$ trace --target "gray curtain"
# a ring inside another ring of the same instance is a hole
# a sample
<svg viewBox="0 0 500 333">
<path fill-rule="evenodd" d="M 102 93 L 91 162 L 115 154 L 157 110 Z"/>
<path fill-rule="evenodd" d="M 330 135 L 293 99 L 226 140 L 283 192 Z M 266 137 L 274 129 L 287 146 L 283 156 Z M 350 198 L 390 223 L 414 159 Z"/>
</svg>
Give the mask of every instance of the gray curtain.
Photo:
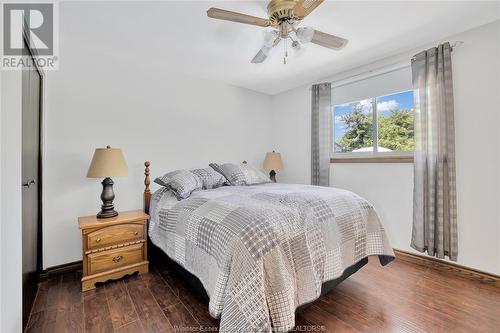
<svg viewBox="0 0 500 333">
<path fill-rule="evenodd" d="M 455 150 L 453 88 L 452 80 L 451 47 L 448 42 L 417 54 L 412 60 L 412 71 L 415 106 L 414 192 L 412 237 L 411 246 L 421 252 L 427 251 L 429 255 L 441 258 L 447 256 L 456 262 L 458 253 L 457 232 L 455 161 Z"/>
<path fill-rule="evenodd" d="M 311 124 L 311 185 L 329 186 L 330 161 L 331 143 L 332 139 L 331 134 L 331 83 L 323 83 L 321 84 L 316 84 L 312 86 L 312 101 Z"/>
</svg>

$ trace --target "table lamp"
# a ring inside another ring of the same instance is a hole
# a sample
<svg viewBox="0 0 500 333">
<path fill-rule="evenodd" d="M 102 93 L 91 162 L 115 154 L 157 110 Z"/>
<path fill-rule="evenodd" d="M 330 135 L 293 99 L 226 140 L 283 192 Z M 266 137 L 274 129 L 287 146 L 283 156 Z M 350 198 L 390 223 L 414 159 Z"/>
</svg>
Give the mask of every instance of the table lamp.
<svg viewBox="0 0 500 333">
<path fill-rule="evenodd" d="M 103 189 L 101 195 L 101 199 L 103 203 L 101 207 L 101 211 L 97 214 L 97 218 L 110 218 L 118 215 L 118 212 L 114 210 L 114 206 L 113 201 L 115 197 L 113 190 L 113 180 L 109 177 L 123 176 L 127 176 L 128 170 L 122 151 L 118 148 L 112 148 L 108 146 L 105 148 L 97 148 L 94 153 L 87 175 L 88 178 L 104 178 L 102 182 Z"/>
<path fill-rule="evenodd" d="M 266 155 L 263 165 L 265 170 L 269 171 L 270 177 L 270 179 L 274 182 L 276 182 L 276 174 L 277 170 L 278 172 L 282 170 L 283 166 L 281 156 L 279 152 L 271 151 L 273 152 L 267 152 Z"/>
</svg>

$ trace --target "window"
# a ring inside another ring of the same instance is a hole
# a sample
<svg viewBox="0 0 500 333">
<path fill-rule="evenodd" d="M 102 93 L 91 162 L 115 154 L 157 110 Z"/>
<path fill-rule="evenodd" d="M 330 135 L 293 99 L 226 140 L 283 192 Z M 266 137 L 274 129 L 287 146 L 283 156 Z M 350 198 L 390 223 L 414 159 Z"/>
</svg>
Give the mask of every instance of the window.
<svg viewBox="0 0 500 333">
<path fill-rule="evenodd" d="M 333 136 L 334 146 L 333 153 L 334 157 L 364 156 L 368 155 L 372 156 L 397 155 L 403 156 L 408 155 L 413 151 L 414 143 L 413 116 L 413 91 L 410 90 L 389 95 L 370 98 L 344 104 L 336 105 L 332 108 L 333 122 Z"/>
</svg>

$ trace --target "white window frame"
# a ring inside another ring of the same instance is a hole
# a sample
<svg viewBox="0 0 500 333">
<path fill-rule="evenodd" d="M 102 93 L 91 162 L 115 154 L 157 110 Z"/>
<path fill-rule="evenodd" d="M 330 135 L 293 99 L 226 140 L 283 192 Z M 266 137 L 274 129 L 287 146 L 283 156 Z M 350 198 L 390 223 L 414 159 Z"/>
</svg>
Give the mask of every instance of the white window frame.
<svg viewBox="0 0 500 333">
<path fill-rule="evenodd" d="M 361 100 L 372 99 L 372 111 L 373 141 L 373 152 L 335 152 L 335 114 L 334 110 L 336 106 L 341 104 L 332 105 L 331 110 L 333 116 L 332 119 L 332 126 L 331 141 L 333 144 L 331 151 L 331 162 L 343 163 L 344 162 L 356 162 L 357 159 L 360 162 L 413 162 L 413 151 L 403 151 L 381 152 L 378 151 L 378 120 L 377 99 L 388 96 L 407 92 L 413 90 L 409 89 L 374 97 L 369 97 L 354 101 L 342 103 L 345 104 L 357 103 Z"/>
</svg>

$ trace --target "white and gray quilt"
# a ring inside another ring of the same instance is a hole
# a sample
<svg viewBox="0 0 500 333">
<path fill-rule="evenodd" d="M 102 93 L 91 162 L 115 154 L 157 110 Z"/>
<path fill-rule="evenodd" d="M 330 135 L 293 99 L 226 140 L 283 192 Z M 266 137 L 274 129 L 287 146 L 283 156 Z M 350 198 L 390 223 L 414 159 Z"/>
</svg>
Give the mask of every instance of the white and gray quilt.
<svg viewBox="0 0 500 333">
<path fill-rule="evenodd" d="M 286 332 L 294 327 L 295 308 L 320 297 L 322 283 L 340 277 L 345 269 L 370 255 L 379 255 L 383 264 L 387 263 L 394 255 L 383 228 L 372 205 L 354 193 L 341 189 L 303 185 L 276 184 L 272 183 L 252 186 L 226 186 L 215 189 L 194 192 L 188 199 L 178 201 L 165 187 L 157 191 L 152 196 L 149 233 L 152 242 L 171 258 L 200 279 L 210 298 L 209 310 L 212 317 L 221 318 L 219 332 Z"/>
</svg>

